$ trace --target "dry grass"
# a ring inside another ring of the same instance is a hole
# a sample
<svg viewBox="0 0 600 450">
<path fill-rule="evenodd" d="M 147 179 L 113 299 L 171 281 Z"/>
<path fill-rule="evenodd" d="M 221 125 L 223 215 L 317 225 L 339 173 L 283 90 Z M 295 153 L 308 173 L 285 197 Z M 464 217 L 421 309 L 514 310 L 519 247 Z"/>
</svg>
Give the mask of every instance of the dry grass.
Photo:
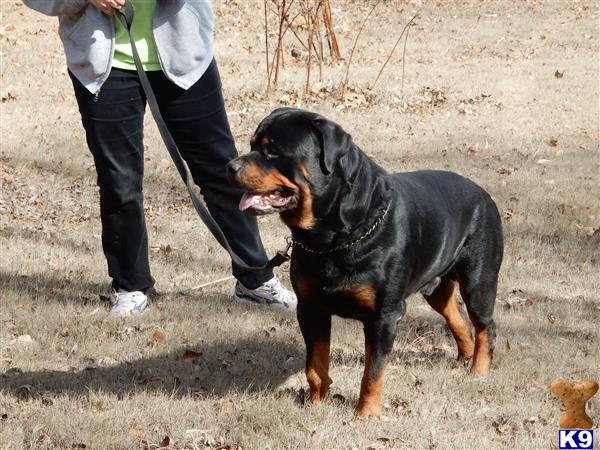
<svg viewBox="0 0 600 450">
<path fill-rule="evenodd" d="M 393 352 L 384 390 L 386 421 L 359 421 L 353 415 L 362 369 L 363 340 L 359 323 L 334 320 L 331 397 L 320 408 L 302 405 L 304 348 L 294 317 L 265 309 L 241 307 L 230 300 L 232 282 L 183 295 L 179 292 L 206 281 L 228 275 L 228 260 L 193 214 L 174 170 L 165 164 L 166 153 L 148 117 L 146 201 L 154 274 L 158 282 L 153 308 L 143 318 L 124 322 L 111 320 L 106 313 L 108 287 L 100 244 L 95 179 L 62 57 L 54 20 L 31 13 L 18 3 L 2 1 L 2 106 L 0 179 L 0 448 L 149 448 L 167 443 L 171 448 L 428 448 L 548 448 L 556 441 L 560 403 L 549 393 L 550 380 L 600 378 L 600 338 L 599 239 L 587 236 L 590 228 L 600 226 L 598 4 L 503 2 L 398 4 L 385 2 L 364 32 L 356 52 L 346 100 L 334 101 L 330 94 L 343 75 L 343 64 L 325 66 L 325 81 L 310 98 L 301 95 L 305 63 L 288 58 L 279 90 L 264 96 L 262 23 L 251 2 L 217 1 L 217 49 L 232 126 L 242 152 L 257 122 L 277 105 L 295 105 L 321 112 L 342 124 L 366 152 L 391 171 L 444 167 L 474 178 L 491 192 L 505 218 L 506 257 L 501 276 L 496 317 L 499 332 L 494 371 L 486 379 L 472 378 L 454 359 L 457 351 L 441 320 L 419 296 L 412 299 Z M 418 9 L 420 17 L 409 38 L 405 87 L 401 98 L 399 57 L 393 58 L 373 94 L 365 94 L 403 25 Z M 370 5 L 351 1 L 331 2 L 342 52 L 347 51 Z M 281 247 L 286 231 L 275 217 L 260 220 L 269 254 Z M 203 353 L 197 361 L 178 361 L 186 349 Z M 600 421 L 599 396 L 590 403 L 591 416 Z"/>
</svg>

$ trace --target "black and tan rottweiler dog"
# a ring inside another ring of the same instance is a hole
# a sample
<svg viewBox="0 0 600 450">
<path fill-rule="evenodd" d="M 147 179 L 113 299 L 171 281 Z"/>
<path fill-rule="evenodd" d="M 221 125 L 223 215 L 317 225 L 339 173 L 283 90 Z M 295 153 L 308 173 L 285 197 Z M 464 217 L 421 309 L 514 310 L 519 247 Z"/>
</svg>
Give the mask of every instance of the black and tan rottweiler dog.
<svg viewBox="0 0 600 450">
<path fill-rule="evenodd" d="M 331 314 L 359 320 L 364 324 L 365 346 L 365 366 L 357 412 L 359 416 L 380 416 L 384 364 L 393 344 L 398 324 L 406 311 L 405 298 L 419 291 L 435 311 L 443 316 L 457 343 L 459 358 L 472 358 L 471 373 L 483 374 L 489 372 L 496 333 L 493 313 L 503 249 L 501 222 L 495 203 L 481 187 L 455 173 L 427 170 L 391 175 L 366 156 L 340 126 L 315 113 L 283 107 L 274 111 L 260 123 L 251 141 L 251 152 L 232 161 L 227 168 L 229 180 L 246 190 L 240 202 L 240 209 L 256 214 L 279 213 L 282 220 L 291 230 L 293 241 L 290 275 L 298 299 L 297 316 L 307 349 L 306 375 L 310 388 L 310 402 L 319 403 L 332 383 L 328 373 L 329 365 Z M 457 302 L 455 288 L 457 284 L 474 328 L 475 340 Z"/>
</svg>

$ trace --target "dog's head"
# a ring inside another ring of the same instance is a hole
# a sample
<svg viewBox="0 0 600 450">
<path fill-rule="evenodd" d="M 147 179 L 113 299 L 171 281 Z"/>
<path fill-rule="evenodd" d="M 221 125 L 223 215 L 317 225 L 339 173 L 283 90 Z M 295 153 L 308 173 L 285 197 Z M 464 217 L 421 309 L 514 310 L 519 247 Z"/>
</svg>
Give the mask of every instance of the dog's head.
<svg viewBox="0 0 600 450">
<path fill-rule="evenodd" d="M 337 167 L 353 146 L 351 137 L 338 125 L 315 113 L 291 108 L 282 108 L 274 111 L 261 122 L 251 140 L 251 152 L 233 160 L 227 165 L 227 175 L 230 181 L 246 190 L 239 204 L 240 209 L 258 215 L 279 212 L 284 223 L 291 227 L 309 229 L 315 224 L 315 206 L 330 189 L 337 171 Z"/>
</svg>

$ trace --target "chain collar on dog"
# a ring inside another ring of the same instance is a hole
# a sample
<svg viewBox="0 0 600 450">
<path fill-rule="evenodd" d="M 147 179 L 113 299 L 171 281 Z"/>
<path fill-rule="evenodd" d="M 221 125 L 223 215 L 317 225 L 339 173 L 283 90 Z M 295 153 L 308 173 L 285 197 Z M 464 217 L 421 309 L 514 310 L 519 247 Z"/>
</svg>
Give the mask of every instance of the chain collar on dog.
<svg viewBox="0 0 600 450">
<path fill-rule="evenodd" d="M 376 220 L 372 226 L 360 237 L 352 241 L 341 244 L 331 249 L 321 251 L 313 249 L 298 241 L 291 236 L 286 239 L 288 244 L 286 252 L 292 247 L 299 247 L 308 252 L 319 255 L 327 254 L 351 248 L 366 238 L 382 223 L 390 209 L 392 201 L 390 200 L 384 212 L 380 218 Z"/>
</svg>

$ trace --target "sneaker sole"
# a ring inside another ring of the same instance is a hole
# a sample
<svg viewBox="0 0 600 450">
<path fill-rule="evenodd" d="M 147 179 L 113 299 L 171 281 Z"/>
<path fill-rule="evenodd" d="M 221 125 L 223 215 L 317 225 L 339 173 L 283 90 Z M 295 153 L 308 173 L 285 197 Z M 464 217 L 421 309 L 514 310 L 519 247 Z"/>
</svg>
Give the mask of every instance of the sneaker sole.
<svg viewBox="0 0 600 450">
<path fill-rule="evenodd" d="M 269 302 L 267 299 L 254 297 L 245 295 L 241 295 L 236 292 L 234 295 L 234 300 L 239 303 L 249 304 L 263 305 L 283 310 L 288 311 L 295 311 L 295 308 L 293 309 L 280 302 L 275 301 Z"/>
<path fill-rule="evenodd" d="M 146 301 L 137 307 L 126 314 L 123 314 L 112 310 L 110 311 L 110 315 L 116 318 L 125 318 L 138 316 L 143 314 L 148 310 L 149 306 L 149 302 L 147 299 Z"/>
</svg>

